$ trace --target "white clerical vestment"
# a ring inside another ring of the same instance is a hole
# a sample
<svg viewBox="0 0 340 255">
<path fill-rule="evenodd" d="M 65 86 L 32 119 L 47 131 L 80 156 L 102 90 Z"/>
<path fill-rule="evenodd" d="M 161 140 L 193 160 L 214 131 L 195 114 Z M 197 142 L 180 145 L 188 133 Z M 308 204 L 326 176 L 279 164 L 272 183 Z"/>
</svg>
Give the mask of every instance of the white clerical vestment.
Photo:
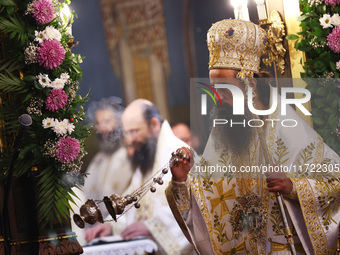
<svg viewBox="0 0 340 255">
<path fill-rule="evenodd" d="M 164 175 L 163 178 L 164 184 L 160 185 L 156 184 L 156 193 L 148 192 L 140 201 L 140 208 L 138 209 L 132 208 L 123 215 L 115 222 L 112 223 L 113 234 L 118 235 L 128 226 L 133 223 L 139 221 L 143 221 L 151 233 L 154 241 L 158 244 L 159 250 L 157 254 L 180 255 L 192 254 L 193 250 L 192 246 L 186 239 L 173 216 L 165 197 L 165 189 L 168 185 L 171 179 L 171 174 L 169 169 L 169 173 Z M 148 180 L 160 170 L 164 168 L 170 160 L 172 152 L 186 144 L 174 135 L 168 122 L 164 120 L 158 139 L 155 160 L 152 171 L 145 176 L 143 176 L 139 168 L 134 173 L 130 186 L 126 190 L 125 194 L 129 194 L 141 187 L 144 182 Z"/>
<path fill-rule="evenodd" d="M 284 227 L 275 194 L 268 191 L 264 174 L 258 173 L 250 173 L 245 170 L 267 167 L 257 134 L 249 147 L 249 152 L 241 156 L 234 155 L 228 148 L 215 149 L 214 140 L 210 137 L 202 157 L 196 161 L 190 172 L 190 176 L 185 183 L 176 183 L 172 181 L 166 191 L 167 198 L 175 217 L 189 241 L 193 243 L 198 253 L 203 255 L 218 254 L 291 254 L 285 235 Z M 339 230 L 340 212 L 340 188 L 339 169 L 340 157 L 326 145 L 321 138 L 292 108 L 288 107 L 286 116 L 279 116 L 277 111 L 268 117 L 267 125 L 264 131 L 266 144 L 273 164 L 287 170 L 294 187 L 292 193 L 283 197 L 285 203 L 289 226 L 293 237 L 297 254 L 334 254 Z M 299 123 L 296 127 L 287 128 L 282 126 L 282 119 L 295 119 Z M 229 165 L 237 168 L 237 172 L 227 171 Z M 217 174 L 216 169 L 225 169 Z"/>
<path fill-rule="evenodd" d="M 83 189 L 86 199 L 103 199 L 104 196 L 109 196 L 115 193 L 117 194 L 121 194 L 125 191 L 129 184 L 133 173 L 131 165 L 128 158 L 127 153 L 125 148 L 120 146 L 112 153 L 98 152 L 92 160 L 87 170 L 87 175 Z M 99 205 L 104 218 L 109 215 L 103 203 Z"/>
</svg>

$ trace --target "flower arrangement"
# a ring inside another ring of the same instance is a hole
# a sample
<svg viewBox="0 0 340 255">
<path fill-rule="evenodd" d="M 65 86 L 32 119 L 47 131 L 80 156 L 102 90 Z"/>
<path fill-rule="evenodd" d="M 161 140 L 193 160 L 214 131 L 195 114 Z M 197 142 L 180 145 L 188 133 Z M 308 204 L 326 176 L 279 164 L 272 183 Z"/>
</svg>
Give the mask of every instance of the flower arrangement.
<svg viewBox="0 0 340 255">
<path fill-rule="evenodd" d="M 323 138 L 325 142 L 340 155 L 340 88 L 339 84 L 340 68 L 340 6 L 340 0 L 300 0 L 300 4 L 302 12 L 299 18 L 301 30 L 297 35 L 288 35 L 286 39 L 296 40 L 295 48 L 306 53 L 307 62 L 303 63 L 304 73 L 301 73 L 301 77 L 308 83 L 307 88 L 312 94 L 312 117 L 315 128 Z"/>
<path fill-rule="evenodd" d="M 52 225 L 56 219 L 69 218 L 70 200 L 72 203 L 73 188 L 83 183 L 83 177 L 80 173 L 82 158 L 85 154 L 84 147 L 84 140 L 89 134 L 88 127 L 81 123 L 85 115 L 82 106 L 87 100 L 76 93 L 79 88 L 79 79 L 83 76 L 79 65 L 82 61 L 82 57 L 71 52 L 73 38 L 69 31 L 75 12 L 71 13 L 71 17 L 67 17 L 61 13 L 70 1 L 62 3 L 56 0 L 7 0 L 0 2 L 0 32 L 1 36 L 0 67 L 0 89 L 1 107 L 0 111 L 1 129 L 1 171 L 0 178 L 4 179 L 8 173 L 10 163 L 14 150 L 12 145 L 18 128 L 18 117 L 25 112 L 32 117 L 32 125 L 25 131 L 18 158 L 14 166 L 14 175 L 30 178 L 36 185 L 37 212 L 40 223 Z"/>
</svg>

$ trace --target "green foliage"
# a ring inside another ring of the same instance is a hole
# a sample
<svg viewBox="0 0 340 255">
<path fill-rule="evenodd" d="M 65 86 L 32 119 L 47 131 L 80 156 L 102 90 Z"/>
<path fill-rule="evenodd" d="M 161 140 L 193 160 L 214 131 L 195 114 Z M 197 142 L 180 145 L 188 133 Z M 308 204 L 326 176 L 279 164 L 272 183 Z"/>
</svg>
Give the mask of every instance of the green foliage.
<svg viewBox="0 0 340 255">
<path fill-rule="evenodd" d="M 13 144 L 19 124 L 18 117 L 24 113 L 28 113 L 32 118 L 32 125 L 26 129 L 18 158 L 14 167 L 14 175 L 27 177 L 36 184 L 37 209 L 39 221 L 43 226 L 52 225 L 57 218 L 61 223 L 63 218 L 69 218 L 70 202 L 73 202 L 71 195 L 75 195 L 71 188 L 80 186 L 85 181 L 79 171 L 82 164 L 82 158 L 85 154 L 84 147 L 84 141 L 89 134 L 89 127 L 81 123 L 85 116 L 82 105 L 87 101 L 87 97 L 83 98 L 76 93 L 79 88 L 79 81 L 82 77 L 82 71 L 78 63 L 83 57 L 72 53 L 68 45 L 72 36 L 67 33 L 67 26 L 73 22 L 73 17 L 66 21 L 58 15 L 54 15 L 53 20 L 46 24 L 38 25 L 31 12 L 27 11 L 31 1 L 25 0 L 0 0 L 0 106 L 0 124 L 1 144 L 0 165 L 1 169 L 0 180 L 7 177 L 10 163 L 13 153 Z M 65 58 L 60 66 L 49 71 L 35 61 L 29 61 L 25 51 L 31 44 L 37 48 L 41 45 L 35 40 L 36 32 L 43 32 L 49 26 L 57 29 L 61 35 L 60 43 L 65 50 Z M 57 88 L 53 87 L 52 81 L 59 79 L 65 74 L 69 75 L 62 87 L 68 98 L 65 106 L 55 111 L 51 111 L 46 108 L 46 100 L 52 90 Z M 80 145 L 80 152 L 72 162 L 63 162 L 57 158 L 56 151 L 59 146 L 59 138 L 68 136 L 79 141 Z M 59 134 L 54 130 L 43 126 L 43 121 L 48 118 L 61 122 L 65 121 L 75 129 Z M 47 75 L 51 82 L 51 86 L 42 86 L 37 76 L 41 74 Z M 54 10 L 56 14 L 63 8 L 63 3 L 53 0 Z M 69 0 L 64 3 L 69 4 Z"/>
<path fill-rule="evenodd" d="M 314 127 L 328 145 L 339 154 L 340 154 L 340 98 L 340 82 L 336 79 L 340 77 L 339 67 L 336 68 L 337 64 L 340 65 L 340 55 L 332 51 L 327 44 L 327 37 L 335 27 L 327 28 L 323 28 L 319 20 L 327 13 L 331 16 L 340 11 L 340 5 L 334 6 L 327 5 L 322 0 L 321 4 L 315 4 L 315 1 L 311 6 L 308 0 L 300 0 L 300 4 L 302 12 L 299 18 L 301 30 L 297 35 L 288 35 L 287 39 L 292 40 L 296 40 L 295 48 L 306 53 L 307 61 L 303 64 L 304 72 L 301 76 L 308 84 L 306 88 L 312 93 L 312 116 Z"/>
<path fill-rule="evenodd" d="M 298 35 L 290 34 L 291 35 L 287 35 L 286 38 L 288 40 L 294 40 L 299 39 L 299 36 Z"/>
<path fill-rule="evenodd" d="M 17 14 L 16 14 L 12 17 L 0 17 L 0 30 L 8 35 L 11 39 L 16 38 L 21 43 L 19 44 L 24 44 L 27 42 L 28 38 L 28 34 L 26 33 L 27 29 L 25 24 L 23 20 L 19 18 Z"/>
<path fill-rule="evenodd" d="M 16 2 L 12 0 L 0 0 L 0 5 L 6 6 L 10 6 L 14 7 L 17 6 Z"/>
</svg>

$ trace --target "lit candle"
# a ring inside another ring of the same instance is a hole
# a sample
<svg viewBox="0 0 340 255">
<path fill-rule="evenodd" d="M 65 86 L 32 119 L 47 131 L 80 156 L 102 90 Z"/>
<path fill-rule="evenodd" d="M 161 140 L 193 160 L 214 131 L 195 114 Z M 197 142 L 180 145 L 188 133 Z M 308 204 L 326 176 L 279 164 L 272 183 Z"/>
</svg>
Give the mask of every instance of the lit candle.
<svg viewBox="0 0 340 255">
<path fill-rule="evenodd" d="M 234 9 L 234 13 L 235 19 L 240 19 L 241 12 L 242 6 L 240 3 L 240 1 L 236 0 L 231 0 L 231 5 L 232 5 Z"/>
<path fill-rule="evenodd" d="M 249 14 L 247 4 L 247 0 L 231 0 L 231 3 L 234 9 L 235 20 L 236 19 L 237 19 L 249 21 Z"/>
<path fill-rule="evenodd" d="M 250 21 L 248 8 L 247 5 L 248 0 L 241 0 L 242 6 L 242 14 L 243 20 L 248 21 Z"/>
<path fill-rule="evenodd" d="M 257 9 L 259 20 L 263 20 L 267 19 L 266 6 L 265 8 L 264 0 L 255 0 L 255 1 L 257 5 Z"/>
</svg>

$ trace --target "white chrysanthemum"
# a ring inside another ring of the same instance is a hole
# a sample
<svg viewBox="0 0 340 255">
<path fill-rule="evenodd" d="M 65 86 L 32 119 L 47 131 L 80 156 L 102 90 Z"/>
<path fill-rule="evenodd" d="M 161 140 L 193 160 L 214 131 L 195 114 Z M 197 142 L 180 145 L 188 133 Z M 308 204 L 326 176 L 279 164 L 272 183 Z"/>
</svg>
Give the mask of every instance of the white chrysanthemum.
<svg viewBox="0 0 340 255">
<path fill-rule="evenodd" d="M 70 123 L 68 119 L 63 119 L 62 121 L 66 126 Z"/>
<path fill-rule="evenodd" d="M 55 122 L 56 122 L 54 118 L 45 118 L 44 120 L 43 118 L 42 124 L 45 129 L 48 128 L 53 128 L 55 126 Z"/>
<path fill-rule="evenodd" d="M 37 41 L 38 43 L 42 43 L 44 39 L 44 35 L 42 31 L 35 31 L 35 37 L 34 41 Z"/>
<path fill-rule="evenodd" d="M 328 14 L 324 14 L 322 18 L 319 19 L 319 21 L 321 25 L 324 29 L 327 28 L 328 28 L 332 27 L 331 20 L 331 16 Z"/>
<path fill-rule="evenodd" d="M 54 89 L 63 89 L 65 84 L 65 81 L 63 79 L 57 78 L 51 83 L 51 87 Z"/>
<path fill-rule="evenodd" d="M 60 79 L 61 79 L 66 83 L 70 77 L 68 73 L 63 73 L 60 75 Z"/>
<path fill-rule="evenodd" d="M 74 130 L 75 128 L 75 126 L 73 123 L 69 123 L 69 120 L 68 119 L 63 120 L 65 121 L 66 120 L 67 122 L 67 130 L 70 135 Z"/>
<path fill-rule="evenodd" d="M 41 73 L 37 76 L 35 77 L 37 78 L 39 83 L 43 88 L 48 87 L 50 87 L 51 84 L 51 80 L 49 78 L 47 74 L 41 74 Z"/>
<path fill-rule="evenodd" d="M 47 26 L 43 32 L 44 40 L 55 40 L 60 41 L 62 36 L 60 32 L 55 28 L 51 26 Z"/>
<path fill-rule="evenodd" d="M 339 70 L 340 70 L 340 59 L 337 63 L 336 61 L 336 69 Z"/>
<path fill-rule="evenodd" d="M 335 13 L 331 18 L 331 24 L 335 26 L 336 27 L 340 26 L 340 17 L 338 13 Z"/>
<path fill-rule="evenodd" d="M 68 133 L 70 134 L 74 131 L 75 127 L 73 123 L 70 123 L 67 128 L 68 129 Z"/>
<path fill-rule="evenodd" d="M 63 121 L 59 122 L 57 119 L 53 128 L 54 132 L 58 135 L 62 135 L 60 136 L 66 135 L 68 131 L 67 126 L 68 128 L 68 123 Z"/>
</svg>

